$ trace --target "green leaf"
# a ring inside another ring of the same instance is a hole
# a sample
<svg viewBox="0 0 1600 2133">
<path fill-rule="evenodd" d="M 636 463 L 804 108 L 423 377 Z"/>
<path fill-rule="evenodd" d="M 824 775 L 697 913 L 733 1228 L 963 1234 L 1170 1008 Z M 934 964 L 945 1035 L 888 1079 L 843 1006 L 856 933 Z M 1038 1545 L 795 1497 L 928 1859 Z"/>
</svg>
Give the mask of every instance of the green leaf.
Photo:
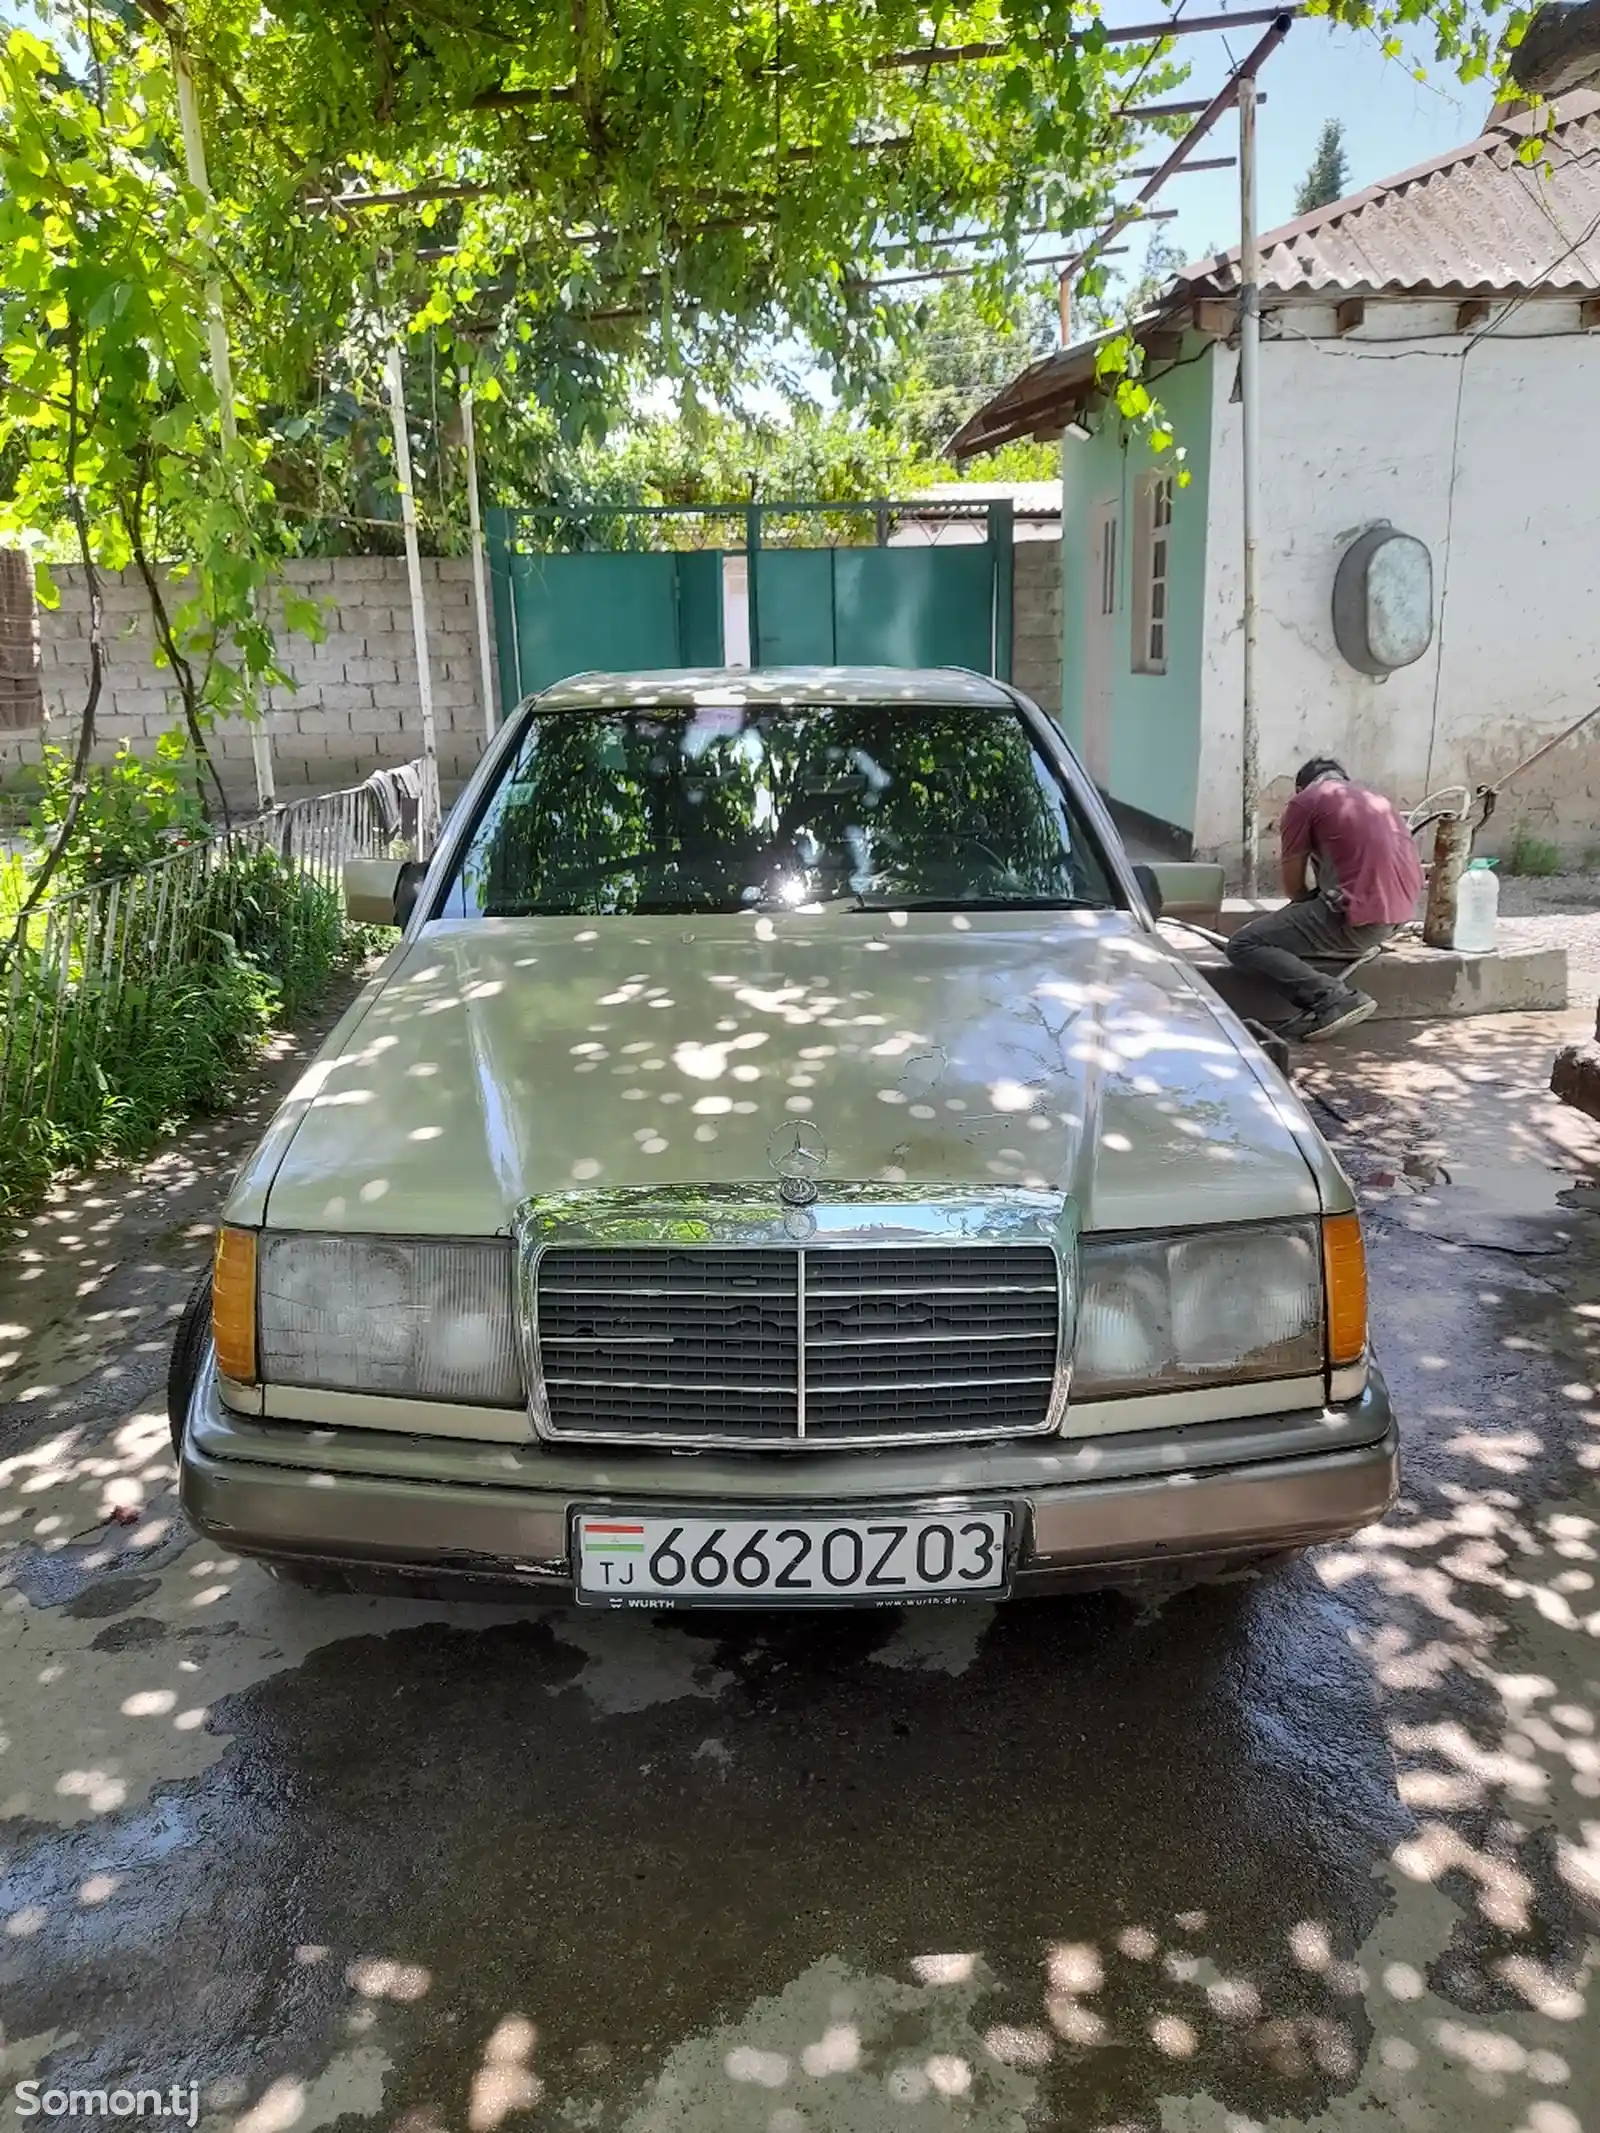
<svg viewBox="0 0 1600 2133">
<path fill-rule="evenodd" d="M 327 634 L 321 606 L 315 599 L 285 591 L 282 600 L 283 625 L 292 633 L 319 641 Z"/>
</svg>

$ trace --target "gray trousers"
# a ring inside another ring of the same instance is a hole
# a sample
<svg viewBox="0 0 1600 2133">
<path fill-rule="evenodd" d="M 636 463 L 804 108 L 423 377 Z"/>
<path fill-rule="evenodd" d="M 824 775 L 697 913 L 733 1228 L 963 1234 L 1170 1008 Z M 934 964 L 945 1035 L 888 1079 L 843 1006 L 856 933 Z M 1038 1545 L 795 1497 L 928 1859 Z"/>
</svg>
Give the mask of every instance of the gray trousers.
<svg viewBox="0 0 1600 2133">
<path fill-rule="evenodd" d="M 1317 969 L 1308 958 L 1327 964 L 1348 963 L 1389 938 L 1398 928 L 1389 924 L 1350 925 L 1342 913 L 1319 896 L 1293 902 L 1249 922 L 1230 938 L 1226 952 L 1233 967 L 1269 982 L 1301 1010 L 1318 1010 L 1352 990 L 1328 969 Z"/>
</svg>

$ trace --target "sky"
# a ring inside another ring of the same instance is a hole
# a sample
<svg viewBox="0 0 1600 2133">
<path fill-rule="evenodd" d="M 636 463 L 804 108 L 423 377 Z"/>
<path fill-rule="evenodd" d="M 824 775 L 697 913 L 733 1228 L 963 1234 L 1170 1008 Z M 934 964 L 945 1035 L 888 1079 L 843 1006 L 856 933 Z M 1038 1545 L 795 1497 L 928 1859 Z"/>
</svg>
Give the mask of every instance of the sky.
<svg viewBox="0 0 1600 2133">
<path fill-rule="evenodd" d="M 1348 190 L 1354 191 L 1479 135 L 1491 96 L 1482 80 L 1463 88 L 1447 64 L 1434 67 L 1430 41 L 1410 48 L 1409 61 L 1427 68 L 1429 82 L 1419 85 L 1400 61 L 1384 59 L 1375 34 L 1339 28 L 1320 18 L 1301 18 L 1265 65 L 1259 80 L 1265 102 L 1258 115 L 1258 211 L 1260 228 L 1266 231 L 1293 217 L 1293 196 L 1309 165 L 1323 120 L 1342 119 L 1349 165 Z M 1159 204 L 1180 211 L 1161 233 L 1193 260 L 1213 246 L 1225 248 L 1237 242 L 1239 223 L 1238 172 L 1231 169 L 1176 177 L 1164 188 Z M 1230 58 L 1241 59 L 1264 32 L 1260 25 L 1233 32 L 1202 33 L 1180 41 L 1176 51 L 1192 65 L 1185 97 L 1212 94 L 1226 79 Z M 1220 121 L 1197 156 L 1236 154 L 1238 125 L 1231 115 Z M 1153 12 L 1145 0 L 1107 0 L 1108 23 L 1148 20 Z M 1226 12 L 1226 1 L 1204 0 L 1204 13 Z M 1135 234 L 1130 260 L 1136 265 L 1143 241 Z M 1059 239 L 1038 250 L 1061 250 Z"/>
<path fill-rule="evenodd" d="M 1485 81 L 1463 86 L 1447 63 L 1436 66 L 1430 40 L 1410 40 L 1400 60 L 1384 58 L 1377 34 L 1340 28 L 1321 18 L 1300 18 L 1261 72 L 1263 103 L 1258 112 L 1258 227 L 1264 233 L 1294 217 L 1294 195 L 1310 164 L 1323 121 L 1336 117 L 1344 124 L 1350 193 L 1479 136 L 1493 99 Z M 1236 167 L 1172 178 L 1154 205 L 1178 210 L 1177 220 L 1159 225 L 1160 236 L 1191 260 L 1238 242 L 1240 186 Z M 1190 62 L 1190 80 L 1176 96 L 1212 95 L 1225 82 L 1232 61 L 1243 58 L 1264 33 L 1258 23 L 1237 30 L 1200 33 L 1179 42 L 1176 54 Z M 1196 156 L 1236 155 L 1238 122 L 1230 115 L 1219 121 Z M 1148 0 L 1105 0 L 1107 23 L 1149 21 L 1155 12 Z M 1135 229 L 1116 271 L 1136 280 L 1142 266 L 1146 236 Z M 826 407 L 835 397 L 824 372 L 805 371 L 805 391 Z M 775 416 L 784 405 L 777 392 L 758 391 L 746 400 L 751 411 Z M 1047 235 L 1029 244 L 1032 257 L 1059 255 L 1070 240 Z M 1191 0 L 1191 12 L 1230 12 L 1230 0 Z M 804 370 L 803 352 L 788 342 L 777 352 Z M 661 387 L 658 412 L 671 404 L 671 391 Z M 1420 64 L 1429 78 L 1419 84 L 1410 69 Z M 1232 6 L 1259 7 L 1264 0 L 1232 0 Z M 1159 151 L 1139 160 L 1158 161 Z"/>
</svg>

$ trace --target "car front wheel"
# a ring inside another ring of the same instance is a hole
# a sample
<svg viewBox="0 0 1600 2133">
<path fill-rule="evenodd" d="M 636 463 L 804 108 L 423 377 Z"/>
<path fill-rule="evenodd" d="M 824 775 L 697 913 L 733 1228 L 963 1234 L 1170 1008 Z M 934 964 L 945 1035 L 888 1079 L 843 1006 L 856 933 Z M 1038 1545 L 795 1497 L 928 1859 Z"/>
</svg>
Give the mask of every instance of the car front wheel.
<svg viewBox="0 0 1600 2133">
<path fill-rule="evenodd" d="M 181 1457 L 188 1412 L 210 1334 L 212 1276 L 209 1268 L 196 1283 L 178 1321 L 169 1362 L 167 1380 L 167 1411 L 175 1456 Z"/>
</svg>

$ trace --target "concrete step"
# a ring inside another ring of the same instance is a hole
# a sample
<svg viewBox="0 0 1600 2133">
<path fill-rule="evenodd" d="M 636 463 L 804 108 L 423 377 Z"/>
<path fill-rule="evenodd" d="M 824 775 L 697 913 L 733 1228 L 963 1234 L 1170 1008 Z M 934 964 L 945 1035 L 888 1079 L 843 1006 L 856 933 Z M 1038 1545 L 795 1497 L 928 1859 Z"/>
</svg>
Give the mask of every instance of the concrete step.
<svg viewBox="0 0 1600 2133">
<path fill-rule="evenodd" d="M 1378 1002 L 1377 1019 L 1447 1018 L 1496 1013 L 1563 1010 L 1568 1004 L 1567 955 L 1561 947 L 1507 949 L 1484 955 L 1434 950 L 1408 939 L 1359 969 L 1352 982 Z M 1173 929 L 1167 936 L 1238 1013 L 1272 1024 L 1286 1020 L 1289 1006 L 1277 990 L 1234 969 L 1222 952 Z"/>
</svg>

